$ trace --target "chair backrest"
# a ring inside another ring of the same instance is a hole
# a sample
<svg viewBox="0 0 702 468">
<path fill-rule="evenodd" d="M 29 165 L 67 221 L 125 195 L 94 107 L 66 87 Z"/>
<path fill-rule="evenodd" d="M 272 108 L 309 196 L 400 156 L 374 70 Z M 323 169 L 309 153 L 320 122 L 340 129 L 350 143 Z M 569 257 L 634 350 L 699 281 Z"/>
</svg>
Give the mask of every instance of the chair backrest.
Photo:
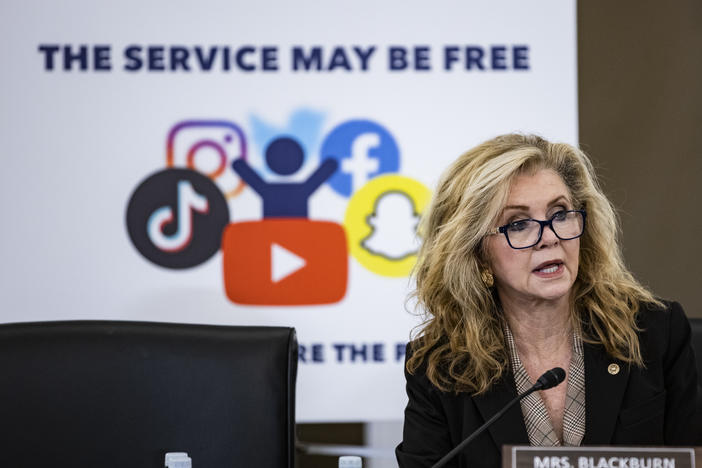
<svg viewBox="0 0 702 468">
<path fill-rule="evenodd" d="M 692 344 L 694 351 L 696 359 L 698 379 L 701 387 L 702 385 L 702 318 L 690 318 L 689 321 L 691 325 L 692 331 Z"/>
<path fill-rule="evenodd" d="M 166 452 L 187 452 L 192 459 L 193 468 L 264 467 L 294 467 L 295 382 L 297 365 L 297 345 L 294 329 L 274 327 L 238 327 L 136 322 L 74 321 L 10 324 L 0 325 L 0 460 L 3 466 L 95 468 L 163 468 Z"/>
</svg>

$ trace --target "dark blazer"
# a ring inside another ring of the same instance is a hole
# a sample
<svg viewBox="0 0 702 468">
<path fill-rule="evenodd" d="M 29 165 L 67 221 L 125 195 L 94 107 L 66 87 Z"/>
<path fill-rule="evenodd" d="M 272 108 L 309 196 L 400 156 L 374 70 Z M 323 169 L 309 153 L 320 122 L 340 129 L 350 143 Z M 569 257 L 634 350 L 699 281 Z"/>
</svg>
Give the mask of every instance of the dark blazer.
<svg viewBox="0 0 702 468">
<path fill-rule="evenodd" d="M 641 329 L 639 336 L 645 367 L 630 366 L 609 357 L 601 346 L 584 343 L 586 401 L 586 431 L 582 445 L 702 445 L 702 436 L 695 412 L 698 386 L 694 354 L 690 344 L 690 326 L 679 303 L 672 302 L 663 310 L 642 306 L 637 319 Z M 479 427 L 517 395 L 513 375 L 510 371 L 486 393 L 478 396 L 442 392 L 431 384 L 420 367 L 414 376 L 405 371 L 409 401 L 405 411 L 403 442 L 395 449 L 400 468 L 429 467 Z M 507 444 L 529 445 L 529 441 L 520 407 L 516 405 L 477 438 L 447 466 L 456 467 L 499 467 L 501 463 L 501 446 Z M 619 363 L 620 371 L 614 376 L 607 371 L 610 363 Z"/>
</svg>

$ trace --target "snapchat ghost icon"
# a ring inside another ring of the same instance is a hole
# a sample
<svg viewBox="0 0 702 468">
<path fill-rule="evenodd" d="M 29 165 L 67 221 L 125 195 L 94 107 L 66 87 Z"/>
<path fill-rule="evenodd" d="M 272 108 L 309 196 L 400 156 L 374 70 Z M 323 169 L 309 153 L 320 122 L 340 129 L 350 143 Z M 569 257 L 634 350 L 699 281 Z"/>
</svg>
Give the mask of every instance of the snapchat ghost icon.
<svg viewBox="0 0 702 468">
<path fill-rule="evenodd" d="M 416 256 L 420 243 L 417 233 L 417 227 L 420 216 L 430 197 L 430 190 L 420 182 L 412 178 L 395 174 L 378 176 L 370 180 L 351 197 L 344 218 L 344 224 L 349 244 L 349 251 L 353 258 L 368 270 L 376 274 L 389 277 L 407 277 L 416 262 Z"/>
<path fill-rule="evenodd" d="M 415 211 L 412 199 L 403 192 L 392 191 L 381 194 L 377 199 L 374 212 L 367 217 L 367 222 L 372 228 L 371 234 L 361 241 L 361 246 L 373 254 L 382 256 L 390 260 L 398 260 L 417 253 L 419 245 L 416 231 L 419 217 Z"/>
</svg>

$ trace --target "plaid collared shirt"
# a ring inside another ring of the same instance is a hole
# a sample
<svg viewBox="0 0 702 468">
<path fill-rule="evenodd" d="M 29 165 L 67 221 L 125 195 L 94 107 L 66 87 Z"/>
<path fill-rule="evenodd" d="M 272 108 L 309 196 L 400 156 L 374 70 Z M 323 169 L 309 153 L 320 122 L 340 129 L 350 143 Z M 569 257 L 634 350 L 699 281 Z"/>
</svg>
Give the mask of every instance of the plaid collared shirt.
<svg viewBox="0 0 702 468">
<path fill-rule="evenodd" d="M 531 446 L 580 446 L 585 432 L 585 373 L 582 338 L 574 332 L 573 337 L 572 355 L 568 374 L 567 389 L 563 422 L 563 441 L 558 438 L 552 424 L 544 403 L 539 392 L 534 392 L 521 400 L 521 408 Z M 526 391 L 533 385 L 518 355 L 513 336 L 509 327 L 505 323 L 505 334 L 510 355 L 510 359 L 518 395 Z"/>
</svg>

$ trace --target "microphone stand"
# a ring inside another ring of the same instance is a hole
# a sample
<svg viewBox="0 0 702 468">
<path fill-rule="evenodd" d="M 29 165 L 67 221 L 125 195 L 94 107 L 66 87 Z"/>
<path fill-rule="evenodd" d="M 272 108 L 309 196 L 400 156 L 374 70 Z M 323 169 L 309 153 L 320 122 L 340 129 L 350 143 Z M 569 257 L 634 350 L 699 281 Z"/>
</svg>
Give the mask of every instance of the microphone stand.
<svg viewBox="0 0 702 468">
<path fill-rule="evenodd" d="M 504 413 L 517 403 L 530 394 L 540 389 L 536 384 L 528 390 L 516 397 L 511 401 L 497 413 L 482 425 L 468 437 L 465 439 L 435 464 L 431 468 L 440 468 L 444 466 L 456 455 L 487 428 L 498 419 L 504 415 Z"/>
<path fill-rule="evenodd" d="M 531 388 L 516 397 L 463 441 L 432 466 L 432 468 L 441 468 L 472 441 L 494 422 L 502 416 L 509 409 L 524 398 L 535 391 L 548 389 L 558 385 L 564 380 L 566 375 L 564 370 L 560 368 L 554 368 L 543 374 Z"/>
</svg>

